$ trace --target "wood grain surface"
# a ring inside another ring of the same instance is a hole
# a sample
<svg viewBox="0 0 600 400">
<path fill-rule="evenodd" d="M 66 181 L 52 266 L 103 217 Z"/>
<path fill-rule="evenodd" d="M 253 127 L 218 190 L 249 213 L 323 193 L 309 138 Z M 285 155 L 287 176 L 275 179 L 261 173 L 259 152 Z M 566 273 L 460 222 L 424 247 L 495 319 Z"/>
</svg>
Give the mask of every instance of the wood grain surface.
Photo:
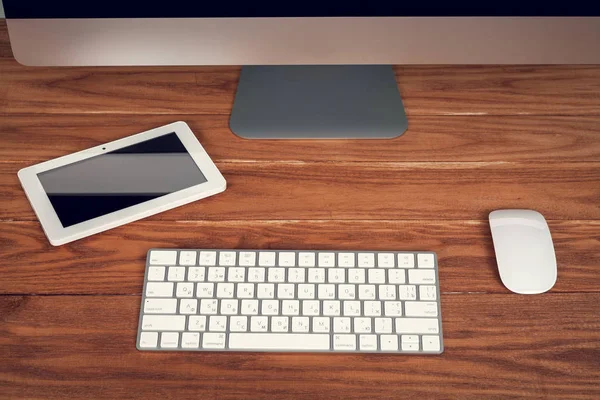
<svg viewBox="0 0 600 400">
<path fill-rule="evenodd" d="M 396 66 L 396 76 L 409 119 L 409 129 L 401 138 L 390 140 L 243 140 L 229 130 L 228 121 L 239 75 L 240 67 L 134 67 L 36 68 L 20 66 L 12 57 L 4 21 L 0 21 L 0 399 L 356 399 L 494 399 L 515 398 L 548 399 L 600 399 L 600 66 Z M 267 249 L 431 250 L 438 253 L 445 351 L 442 356 L 338 355 L 269 353 L 144 353 L 134 349 L 146 251 L 153 247 Z M 186 121 L 226 177 L 229 188 L 222 194 L 59 247 L 50 247 L 15 176 L 20 168 L 178 120 Z M 532 296 L 512 295 L 499 280 L 487 218 L 489 211 L 501 208 L 531 208 L 542 212 L 549 221 L 559 266 L 557 284 L 548 294 Z"/>
</svg>

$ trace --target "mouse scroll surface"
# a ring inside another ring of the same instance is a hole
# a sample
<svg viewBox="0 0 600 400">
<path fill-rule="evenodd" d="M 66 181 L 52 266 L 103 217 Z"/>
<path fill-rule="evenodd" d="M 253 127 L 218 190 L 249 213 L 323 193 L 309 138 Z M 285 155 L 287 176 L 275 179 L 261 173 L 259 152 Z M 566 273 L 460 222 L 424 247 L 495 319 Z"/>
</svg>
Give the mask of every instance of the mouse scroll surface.
<svg viewBox="0 0 600 400">
<path fill-rule="evenodd" d="M 522 294 L 534 294 L 546 292 L 553 287 L 557 276 L 555 255 L 552 240 L 548 226 L 543 216 L 537 212 L 528 210 L 502 210 L 492 212 L 489 218 L 500 277 L 504 285 L 511 291 Z"/>
</svg>

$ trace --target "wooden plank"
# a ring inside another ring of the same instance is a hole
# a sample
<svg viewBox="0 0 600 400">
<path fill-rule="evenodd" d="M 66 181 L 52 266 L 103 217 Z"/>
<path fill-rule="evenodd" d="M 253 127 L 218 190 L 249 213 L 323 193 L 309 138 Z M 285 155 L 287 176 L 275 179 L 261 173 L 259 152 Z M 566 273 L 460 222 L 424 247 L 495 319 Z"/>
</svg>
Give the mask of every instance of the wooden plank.
<svg viewBox="0 0 600 400">
<path fill-rule="evenodd" d="M 502 208 L 532 208 L 538 210 L 548 219 L 600 219 L 600 163 L 548 163 L 542 164 L 502 163 L 282 163 L 241 162 L 216 164 L 228 182 L 228 189 L 223 193 L 149 218 L 153 220 L 258 220 L 274 219 L 293 220 L 316 219 L 486 219 L 490 211 Z M 19 183 L 15 173 L 27 163 L 0 163 L 0 207 L 3 220 L 36 220 Z"/>
<path fill-rule="evenodd" d="M 108 399 L 136 397 L 148 399 L 212 398 L 229 399 L 247 398 L 270 399 L 276 397 L 365 399 L 397 398 L 400 392 L 404 398 L 546 398 L 591 399 L 600 397 L 600 323 L 598 319 L 600 294 L 551 294 L 535 296 L 475 294 L 465 295 L 448 294 L 441 296 L 445 349 L 442 356 L 425 356 L 336 354 L 234 353 L 156 353 L 140 352 L 134 349 L 140 300 L 137 296 L 100 296 L 0 297 L 2 339 L 0 393 L 4 398 L 49 399 L 79 398 Z"/>
<path fill-rule="evenodd" d="M 6 21 L 5 19 L 0 19 L 0 59 L 12 59 L 13 57 L 12 50 L 11 50 Z"/>
<path fill-rule="evenodd" d="M 499 279 L 491 237 L 487 221 L 224 221 L 220 222 L 138 222 L 59 247 L 50 246 L 37 223 L 23 222 L 0 223 L 0 277 L 0 294 L 141 294 L 147 249 L 157 248 L 316 249 L 383 250 L 421 250 L 435 251 L 438 255 L 440 268 L 439 275 L 442 292 L 473 292 L 508 293 Z M 600 275 L 597 270 L 600 263 L 600 221 L 549 221 L 554 241 L 559 273 L 553 292 L 600 292 Z"/>
<path fill-rule="evenodd" d="M 216 115 L 88 115 L 73 114 L 67 115 L 41 114 L 34 117 L 28 114 L 10 114 L 0 119 L 0 134 L 2 139 L 0 161 L 28 161 L 32 164 L 98 145 L 178 120 L 186 121 L 213 159 L 218 162 L 245 161 L 345 161 L 357 162 L 468 161 L 486 162 L 497 161 L 600 161 L 600 148 L 597 144 L 600 133 L 600 116 L 542 116 L 412 116 L 409 130 L 401 138 L 390 140 L 285 140 L 243 140 L 230 132 L 228 116 Z"/>
</svg>

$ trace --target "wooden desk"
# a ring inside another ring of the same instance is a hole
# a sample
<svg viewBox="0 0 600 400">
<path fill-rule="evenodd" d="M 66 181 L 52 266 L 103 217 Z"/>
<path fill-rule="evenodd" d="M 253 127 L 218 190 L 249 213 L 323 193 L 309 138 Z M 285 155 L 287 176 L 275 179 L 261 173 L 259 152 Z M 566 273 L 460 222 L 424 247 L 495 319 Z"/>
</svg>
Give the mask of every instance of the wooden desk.
<svg viewBox="0 0 600 400">
<path fill-rule="evenodd" d="M 160 68 L 27 68 L 13 61 L 5 27 L 0 25 L 0 398 L 53 399 L 187 398 L 252 399 L 305 398 L 375 399 L 390 398 L 600 398 L 600 66 L 403 66 L 395 69 L 411 125 L 400 139 L 364 141 L 245 141 L 228 130 L 228 120 L 240 68 L 188 67 Z M 316 249 L 435 250 L 439 255 L 442 309 L 446 350 L 442 356 L 344 355 L 233 353 L 143 353 L 134 349 L 146 252 L 149 247 Z M 55 249 L 48 243 L 18 183 L 16 171 L 23 167 L 177 120 L 187 121 L 229 182 L 226 193 Z M 559 268 L 558 282 L 550 293 L 533 296 L 513 295 L 502 286 L 497 271 L 487 219 L 488 212 L 502 208 L 535 208 L 547 217 L 553 234 Z"/>
</svg>

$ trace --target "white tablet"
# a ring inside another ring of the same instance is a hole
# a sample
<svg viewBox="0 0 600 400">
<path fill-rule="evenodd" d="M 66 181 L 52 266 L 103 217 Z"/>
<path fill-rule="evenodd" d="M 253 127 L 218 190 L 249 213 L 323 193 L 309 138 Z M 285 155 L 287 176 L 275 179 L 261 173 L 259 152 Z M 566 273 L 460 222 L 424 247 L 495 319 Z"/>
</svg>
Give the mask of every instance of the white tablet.
<svg viewBox="0 0 600 400">
<path fill-rule="evenodd" d="M 56 246 L 82 238 L 222 192 L 226 187 L 225 180 L 185 122 L 176 122 L 168 125 L 19 170 L 18 176 L 28 198 L 51 244 Z"/>
</svg>

